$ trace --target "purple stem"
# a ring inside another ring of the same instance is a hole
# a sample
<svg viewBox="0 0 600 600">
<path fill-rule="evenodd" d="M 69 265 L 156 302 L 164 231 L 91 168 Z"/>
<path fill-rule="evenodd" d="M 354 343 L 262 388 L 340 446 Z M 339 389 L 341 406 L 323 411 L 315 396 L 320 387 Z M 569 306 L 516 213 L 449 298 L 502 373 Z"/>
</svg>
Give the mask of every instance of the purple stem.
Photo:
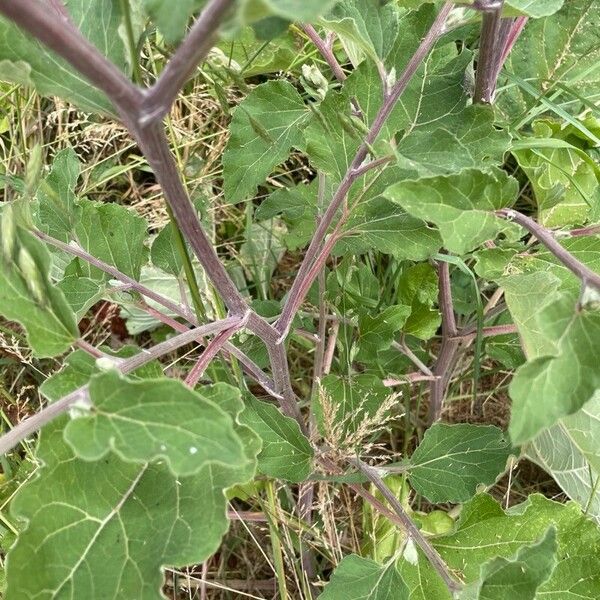
<svg viewBox="0 0 600 600">
<path fill-rule="evenodd" d="M 159 344 L 148 350 L 144 350 L 131 358 L 123 360 L 115 361 L 115 365 L 123 374 L 127 374 L 148 363 L 183 346 L 200 339 L 209 334 L 217 333 L 225 329 L 230 329 L 242 320 L 238 317 L 232 317 L 224 320 L 214 322 L 188 331 Z M 57 401 L 50 404 L 39 412 L 22 421 L 11 430 L 0 438 L 0 455 L 5 454 L 25 439 L 55 418 L 66 411 L 78 401 L 89 401 L 87 384 Z"/>
<path fill-rule="evenodd" d="M 364 141 L 359 148 L 352 161 L 321 220 L 307 250 L 278 321 L 276 327 L 282 339 L 286 337 L 295 314 L 302 302 L 312 283 L 308 277 L 312 266 L 320 250 L 328 230 L 351 187 L 356 180 L 362 173 L 363 163 L 398 100 L 418 68 L 444 30 L 447 18 L 453 7 L 453 3 L 445 3 L 438 14 L 430 29 L 409 61 L 404 71 L 385 99 Z M 318 273 L 312 272 L 313 282 Z"/>
<path fill-rule="evenodd" d="M 330 45 L 326 41 L 322 39 L 313 26 L 309 24 L 301 25 L 302 29 L 313 43 L 323 58 L 327 63 L 331 69 L 336 79 L 341 83 L 345 81 L 347 77 L 336 58 Z"/>
<path fill-rule="evenodd" d="M 500 209 L 495 214 L 503 218 L 516 222 L 530 232 L 541 243 L 568 269 L 581 279 L 584 285 L 591 285 L 600 291 L 600 276 L 585 265 L 558 243 L 550 231 L 529 217 L 511 209 Z"/>
</svg>

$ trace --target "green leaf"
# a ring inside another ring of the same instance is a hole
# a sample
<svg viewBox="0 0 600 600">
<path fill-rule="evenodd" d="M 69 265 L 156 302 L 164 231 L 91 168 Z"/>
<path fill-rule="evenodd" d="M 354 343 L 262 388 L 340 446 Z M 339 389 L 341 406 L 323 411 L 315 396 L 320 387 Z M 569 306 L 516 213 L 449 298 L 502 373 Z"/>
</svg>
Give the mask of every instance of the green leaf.
<svg viewBox="0 0 600 600">
<path fill-rule="evenodd" d="M 520 14 L 529 16 L 533 18 L 538 18 L 548 16 L 558 11 L 563 5 L 565 0 L 506 0 L 506 7 L 509 7 Z"/>
<path fill-rule="evenodd" d="M 526 356 L 533 358 L 542 355 L 555 347 L 555 341 L 548 336 L 540 326 L 538 319 L 538 312 L 553 299 L 560 284 L 559 279 L 551 273 L 544 270 L 536 270 L 530 273 L 509 276 L 500 279 L 500 284 L 505 293 L 506 301 L 511 315 L 518 329 Z"/>
<path fill-rule="evenodd" d="M 376 62 L 383 62 L 394 46 L 399 29 L 400 9 L 393 3 L 382 3 L 377 0 L 345 0 L 334 5 L 332 11 L 321 19 L 322 24 L 328 29 L 361 48 L 366 55 Z"/>
<path fill-rule="evenodd" d="M 414 216 L 434 223 L 439 229 L 446 248 L 452 253 L 463 254 L 479 246 L 486 241 L 509 229 L 492 211 L 513 205 L 518 193 L 518 182 L 504 172 L 497 170 L 487 173 L 471 169 L 455 175 L 432 177 L 403 182 L 393 185 L 385 192 L 385 196 L 401 205 L 405 210 Z"/>
<path fill-rule="evenodd" d="M 463 506 L 456 530 L 448 535 L 434 538 L 432 543 L 448 566 L 466 585 L 472 584 L 480 578 L 481 568 L 487 561 L 500 557 L 511 559 L 517 555 L 522 547 L 537 543 L 546 533 L 550 525 L 556 529 L 557 550 L 556 555 L 557 565 L 548 580 L 539 587 L 536 598 L 546 598 L 555 600 L 596 599 L 600 591 L 600 529 L 584 515 L 578 506 L 571 502 L 564 504 L 551 501 L 538 494 L 533 494 L 523 503 L 504 512 L 497 502 L 485 494 L 476 496 Z M 400 573 L 411 591 L 411 598 L 445 600 L 450 600 L 451 596 L 443 586 L 440 579 L 420 552 L 416 566 L 405 560 L 398 564 Z M 507 597 L 517 599 L 516 594 L 512 593 Z"/>
<path fill-rule="evenodd" d="M 79 203 L 80 217 L 75 229 L 75 233 L 81 246 L 89 253 L 95 257 L 115 267 L 123 273 L 137 280 L 140 278 L 142 264 L 145 262 L 147 252 L 144 243 L 146 237 L 147 225 L 146 221 L 127 208 L 113 203 L 98 203 L 84 200 Z M 78 260 L 78 274 L 97 280 L 103 280 L 108 277 L 105 273 L 87 263 Z"/>
<path fill-rule="evenodd" d="M 75 227 L 77 218 L 75 188 L 79 177 L 81 165 L 77 156 L 73 149 L 68 148 L 57 153 L 53 161 L 51 172 L 42 182 L 37 193 L 37 199 L 39 204 L 38 217 L 42 229 L 51 236 L 64 242 L 68 242 Z"/>
<path fill-rule="evenodd" d="M 557 227 L 581 224 L 585 222 L 590 214 L 594 214 L 600 204 L 599 170 L 582 149 L 574 147 L 538 148 L 513 150 L 513 154 L 530 180 L 538 206 L 540 223 L 547 227 Z M 562 123 L 546 120 L 534 122 L 532 126 L 535 135 L 542 139 L 563 139 L 564 133 L 560 130 Z"/>
<path fill-rule="evenodd" d="M 556 531 L 551 527 L 537 544 L 529 546 L 524 546 L 519 550 L 514 558 L 495 558 L 482 565 L 480 581 L 461 593 L 460 600 L 503 600 L 509 598 L 518 598 L 522 600 L 534 600 L 539 597 L 535 594 L 540 586 L 548 580 L 556 565 Z"/>
<path fill-rule="evenodd" d="M 241 262 L 248 273 L 250 279 L 261 291 L 262 297 L 267 298 L 269 294 L 269 286 L 271 278 L 285 251 L 285 247 L 283 241 L 287 232 L 286 226 L 278 219 L 271 219 L 267 221 L 255 222 L 250 224 L 246 232 L 246 239 L 240 247 L 239 256 Z"/>
<path fill-rule="evenodd" d="M 105 285 L 101 282 L 85 277 L 79 277 L 74 275 L 70 275 L 61 280 L 57 285 L 64 295 L 67 302 L 75 314 L 77 321 L 81 319 L 93 305 L 103 297 L 105 290 Z"/>
<path fill-rule="evenodd" d="M 178 0 L 177 7 L 175 11 L 171 2 L 163 0 L 143 0 L 144 8 L 158 27 L 167 42 L 173 44 L 179 41 L 184 35 L 186 28 L 191 16 L 205 4 L 205 0 Z"/>
<path fill-rule="evenodd" d="M 46 427 L 42 433 L 38 453 L 42 465 L 36 478 L 21 488 L 12 504 L 13 514 L 28 524 L 9 553 L 7 571 L 8 585 L 7 600 L 35 597 L 56 598 L 138 598 L 142 600 L 157 600 L 164 597 L 160 591 L 164 583 L 162 569 L 165 565 L 177 567 L 201 562 L 216 551 L 227 528 L 225 489 L 252 478 L 258 448 L 256 438 L 248 428 L 235 425 L 246 449 L 243 460 L 233 467 L 209 462 L 193 477 L 175 477 L 164 461 L 142 464 L 123 462 L 113 453 L 94 463 L 78 459 L 63 439 L 63 428 L 67 419 L 63 417 Z M 54 399 L 85 384 L 94 368 L 94 360 L 81 354 L 71 367 L 49 379 L 43 390 Z M 233 404 L 229 398 L 227 406 L 234 410 L 233 417 L 243 408 L 239 399 Z M 31 571 L 31 560 L 45 568 Z M 119 574 L 115 577 L 105 577 L 106 573 Z"/>
<path fill-rule="evenodd" d="M 287 20 L 301 22 L 309 22 L 314 20 L 321 14 L 329 9 L 335 0 L 309 0 L 299 3 L 295 0 L 242 0 L 241 16 L 247 21 L 252 22 L 270 16 L 277 16 Z"/>
<path fill-rule="evenodd" d="M 213 403 L 176 380 L 160 379 L 136 382 L 120 376 L 116 369 L 92 378 L 89 387 L 89 393 L 92 405 L 88 411 L 84 411 L 69 423 L 65 430 L 65 438 L 78 456 L 88 461 L 97 461 L 110 452 L 115 452 L 123 461 L 141 463 L 151 462 L 163 457 L 176 476 L 192 475 L 211 462 L 230 467 L 244 460 L 243 447 L 234 431 L 231 418 Z"/>
<path fill-rule="evenodd" d="M 491 107 L 471 106 L 441 124 L 435 123 L 417 129 L 400 141 L 397 148 L 398 163 L 402 168 L 415 170 L 420 177 L 459 172 L 466 169 L 476 169 L 487 168 L 491 165 L 499 164 L 509 145 L 510 137 L 506 131 L 498 129 L 494 126 L 494 117 Z"/>
<path fill-rule="evenodd" d="M 114 110 L 105 95 L 94 87 L 62 59 L 58 57 L 30 35 L 22 31 L 4 18 L 0 17 L 0 79 L 20 84 L 33 85 L 40 94 L 48 96 L 56 95 L 74 103 L 84 110 L 114 114 Z M 105 56 L 122 70 L 127 71 L 126 48 L 124 38 L 118 33 L 123 21 L 122 4 L 111 0 L 63 0 L 66 7 L 79 30 Z"/>
<path fill-rule="evenodd" d="M 334 254 L 343 255 L 348 252 L 363 253 L 374 248 L 386 254 L 390 254 L 398 259 L 425 260 L 437 252 L 441 245 L 441 240 L 436 230 L 430 227 L 424 222 L 406 213 L 402 208 L 386 199 L 384 195 L 387 188 L 394 183 L 406 179 L 411 173 L 395 167 L 389 167 L 373 177 L 369 174 L 356 183 L 351 190 L 350 199 L 351 212 L 348 221 L 344 226 L 344 236 L 334 248 Z"/>
<path fill-rule="evenodd" d="M 275 167 L 287 159 L 292 148 L 300 143 L 302 136 L 302 128 L 309 114 L 300 96 L 294 87 L 285 80 L 267 82 L 256 87 L 235 110 L 230 128 L 231 134 L 223 156 L 223 172 L 225 197 L 230 202 L 238 202 L 246 199 L 254 194 L 258 185 L 262 184 Z"/>
<path fill-rule="evenodd" d="M 414 489 L 433 503 L 448 502 L 458 503 L 466 501 L 474 495 L 479 485 L 492 485 L 504 470 L 512 448 L 501 430 L 494 426 L 484 426 L 468 424 L 460 424 L 450 425 L 438 423 L 428 429 L 422 441 L 409 459 L 409 480 Z"/>
<path fill-rule="evenodd" d="M 13 205 L 5 204 L 0 215 L 0 239 L 2 250 L 0 257 L 0 313 L 7 319 L 19 322 L 26 329 L 28 343 L 37 357 L 55 356 L 66 351 L 79 336 L 75 317 L 61 290 L 51 284 L 49 277 L 51 260 L 48 252 L 43 244 L 29 233 L 16 225 Z"/>
<path fill-rule="evenodd" d="M 600 522 L 600 490 L 598 486 L 600 475 L 600 453 L 598 449 L 597 440 L 600 433 L 598 426 L 600 422 L 600 394 L 596 393 L 592 399 L 588 402 L 575 414 L 561 419 L 557 425 L 544 430 L 533 440 L 524 447 L 525 456 L 540 466 L 551 475 L 566 494 L 580 505 L 596 522 Z"/>
<path fill-rule="evenodd" d="M 561 82 L 569 86 L 578 94 L 585 97 L 592 97 L 600 84 L 600 71 L 597 67 L 600 56 L 600 48 L 597 25 L 600 14 L 600 7 L 595 0 L 570 0 L 564 3 L 563 8 L 551 16 L 528 23 L 508 57 L 505 69 L 533 85 L 538 95 L 547 91 L 552 82 Z M 520 116 L 539 101 L 535 95 L 531 95 L 516 87 L 512 88 L 499 96 L 499 105 L 509 115 Z M 536 2 L 541 6 L 547 3 Z M 554 9 L 555 1 L 550 3 Z"/>
<path fill-rule="evenodd" d="M 560 418 L 576 412 L 589 400 L 600 386 L 600 365 L 596 355 L 597 342 L 600 338 L 600 310 L 593 308 L 576 309 L 577 295 L 564 293 L 537 311 L 535 320 L 543 334 L 553 341 L 553 346 L 548 346 L 543 355 L 531 360 L 518 369 L 510 384 L 509 392 L 513 402 L 509 432 L 514 443 L 519 444 L 532 439 L 544 428 L 553 425 Z M 543 410 L 539 410 L 542 402 Z"/>
<path fill-rule="evenodd" d="M 335 570 L 330 582 L 325 588 L 324 592 L 319 596 L 319 600 L 387 600 L 392 598 L 396 600 L 409 600 L 409 591 L 396 567 L 396 560 L 393 559 L 383 565 L 371 560 L 354 555 L 345 557 Z"/>
<path fill-rule="evenodd" d="M 258 457 L 258 469 L 264 474 L 268 476 L 294 482 L 301 482 L 306 480 L 312 471 L 312 464 L 314 452 L 308 439 L 303 435 L 297 422 L 293 419 L 283 415 L 276 406 L 259 401 L 248 395 L 245 400 L 245 409 L 240 418 L 241 422 L 253 430 L 262 439 L 262 449 Z"/>
<path fill-rule="evenodd" d="M 362 313 L 359 319 L 359 344 L 362 350 L 371 353 L 375 353 L 380 350 L 385 350 L 390 347 L 394 339 L 395 335 L 404 325 L 410 315 L 411 310 L 410 306 L 400 304 L 387 307 L 382 311 L 375 314 L 371 311 Z"/>
<path fill-rule="evenodd" d="M 175 276 L 179 276 L 183 268 L 183 262 L 176 245 L 175 228 L 173 223 L 167 223 L 156 237 L 152 244 L 150 253 L 152 264 L 165 272 Z"/>
<path fill-rule="evenodd" d="M 438 280 L 436 271 L 430 264 L 420 263 L 407 267 L 402 273 L 397 284 L 398 301 L 411 307 L 411 312 L 403 328 L 404 333 L 426 340 L 434 336 L 441 322 L 441 318 L 438 310 L 432 308 L 438 300 Z"/>
</svg>

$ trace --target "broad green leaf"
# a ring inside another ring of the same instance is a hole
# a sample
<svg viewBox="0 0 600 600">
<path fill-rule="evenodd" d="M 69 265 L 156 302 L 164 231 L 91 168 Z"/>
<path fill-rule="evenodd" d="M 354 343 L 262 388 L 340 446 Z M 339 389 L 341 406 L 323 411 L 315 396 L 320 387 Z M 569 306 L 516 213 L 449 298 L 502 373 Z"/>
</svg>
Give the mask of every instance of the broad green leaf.
<svg viewBox="0 0 600 600">
<path fill-rule="evenodd" d="M 299 3 L 295 0 L 242 0 L 241 5 L 241 15 L 246 21 L 253 22 L 269 16 L 276 16 L 290 21 L 307 22 L 313 21 L 321 14 L 329 9 L 335 0 L 309 0 Z"/>
<path fill-rule="evenodd" d="M 581 224 L 587 221 L 588 215 L 595 213 L 600 203 L 599 169 L 582 150 L 574 146 L 570 148 L 566 147 L 513 150 L 514 155 L 531 182 L 538 206 L 540 223 L 547 227 L 557 227 Z M 560 131 L 561 123 L 546 120 L 534 122 L 532 126 L 535 135 L 542 139 L 563 139 L 564 133 Z"/>
<path fill-rule="evenodd" d="M 175 231 L 173 223 L 168 223 L 159 233 L 152 243 L 150 254 L 153 265 L 170 274 L 178 277 L 183 268 L 183 261 L 177 248 L 175 236 Z"/>
<path fill-rule="evenodd" d="M 598 488 L 600 473 L 600 455 L 596 441 L 600 432 L 597 427 L 600 420 L 600 396 L 597 392 L 594 397 L 579 411 L 573 415 L 561 419 L 557 425 L 544 430 L 533 440 L 524 447 L 525 455 L 540 466 L 553 477 L 566 494 L 573 500 L 579 503 L 589 516 L 600 522 L 600 492 Z"/>
<path fill-rule="evenodd" d="M 275 167 L 287 159 L 292 148 L 300 143 L 302 135 L 302 128 L 309 114 L 299 94 L 289 82 L 281 80 L 273 80 L 256 87 L 235 110 L 230 129 L 231 133 L 223 157 L 223 172 L 225 197 L 230 202 L 238 202 L 246 199 L 254 194 L 258 185 L 262 184 Z"/>
<path fill-rule="evenodd" d="M 65 242 L 69 241 L 77 220 L 75 188 L 79 177 L 81 165 L 73 149 L 69 148 L 58 152 L 53 161 L 51 173 L 42 181 L 37 193 L 38 207 L 38 216 L 42 229 L 51 236 Z"/>
<path fill-rule="evenodd" d="M 506 301 L 511 315 L 518 329 L 526 356 L 533 358 L 540 356 L 555 347 L 555 341 L 546 334 L 537 317 L 537 313 L 552 300 L 560 284 L 558 278 L 551 273 L 540 270 L 529 273 L 517 274 L 499 279 L 500 284 L 505 293 Z"/>
<path fill-rule="evenodd" d="M 440 123 L 435 122 L 417 129 L 400 141 L 396 149 L 399 166 L 405 169 L 413 169 L 420 176 L 428 176 L 459 172 L 466 169 L 477 169 L 486 168 L 500 163 L 509 145 L 510 137 L 506 131 L 498 129 L 494 126 L 494 116 L 491 107 L 471 106 L 454 116 Z"/>
<path fill-rule="evenodd" d="M 343 254 L 347 252 L 362 253 L 374 248 L 386 254 L 390 254 L 398 259 L 425 260 L 437 252 L 441 245 L 441 240 L 436 230 L 430 227 L 426 223 L 407 214 L 402 208 L 386 199 L 383 195 L 389 186 L 408 177 L 412 173 L 390 166 L 374 176 L 368 175 L 354 185 L 350 195 L 351 215 L 343 230 L 344 236 L 334 248 L 334 254 Z"/>
<path fill-rule="evenodd" d="M 76 455 L 88 461 L 97 461 L 110 452 L 115 452 L 123 461 L 141 463 L 151 462 L 163 457 L 176 476 L 192 475 L 211 462 L 230 467 L 244 460 L 243 447 L 233 429 L 231 418 L 213 403 L 176 380 L 160 379 L 135 382 L 121 376 L 115 369 L 92 378 L 88 389 L 92 406 L 71 421 L 65 429 L 65 439 L 73 449 Z"/>
<path fill-rule="evenodd" d="M 366 125 L 357 117 L 352 114 L 351 96 L 347 84 L 339 92 L 334 90 L 330 91 L 322 102 L 312 108 L 312 114 L 303 130 L 303 143 L 301 148 L 307 155 L 313 167 L 330 177 L 332 181 L 339 184 L 347 171 L 365 135 Z"/>
<path fill-rule="evenodd" d="M 345 557 L 336 568 L 329 583 L 325 588 L 324 592 L 319 596 L 320 600 L 392 600 L 409 600 L 409 591 L 396 567 L 395 558 L 382 565 L 374 561 L 354 555 Z"/>
<path fill-rule="evenodd" d="M 361 254 L 374 249 L 385 254 L 389 254 L 401 260 L 424 260 L 438 252 L 442 244 L 438 232 L 419 219 L 414 218 L 397 205 L 380 196 L 361 203 L 354 209 L 348 222 L 344 228 L 344 237 L 335 245 L 334 254 L 343 256 L 348 253 Z"/>
<path fill-rule="evenodd" d="M 523 546 L 517 553 L 515 557 L 507 558 L 501 557 L 495 558 L 482 565 L 481 572 L 481 579 L 461 593 L 460 600 L 504 600 L 510 598 L 518 598 L 522 600 L 534 600 L 538 597 L 536 593 L 540 586 L 549 579 L 556 565 L 556 534 L 554 528 L 550 528 L 538 543 L 530 546 Z"/>
<path fill-rule="evenodd" d="M 399 304 L 388 307 L 381 312 L 363 311 L 359 318 L 359 345 L 363 351 L 370 353 L 376 353 L 380 350 L 385 350 L 390 347 L 394 339 L 395 335 L 405 324 L 411 312 L 411 306 Z"/>
<path fill-rule="evenodd" d="M 536 95 L 526 93 L 520 88 L 515 86 L 499 96 L 499 104 L 504 112 L 512 116 L 519 117 L 538 102 L 537 95 L 548 91 L 552 86 L 552 82 L 561 82 L 568 85 L 578 94 L 585 97 L 594 95 L 600 84 L 600 70 L 598 66 L 600 55 L 600 48 L 597 24 L 600 13 L 600 7 L 595 0 L 570 0 L 565 2 L 561 10 L 548 17 L 529 22 L 508 57 L 505 68 L 535 87 Z"/>
<path fill-rule="evenodd" d="M 288 249 L 293 250 L 304 245 L 309 242 L 316 228 L 318 185 L 317 178 L 307 185 L 301 183 L 292 187 L 287 187 L 277 190 L 264 199 L 255 212 L 255 220 L 260 221 L 268 220 L 280 214 L 287 226 L 288 231 L 283 241 Z"/>
<path fill-rule="evenodd" d="M 12 505 L 14 515 L 28 523 L 10 552 L 7 563 L 8 590 L 6 600 L 35 597 L 42 598 L 138 598 L 142 600 L 162 599 L 163 567 L 200 563 L 216 551 L 227 528 L 225 489 L 249 480 L 253 474 L 257 439 L 247 427 L 235 426 L 247 449 L 242 461 L 235 467 L 209 463 L 194 476 L 176 478 L 162 460 L 148 464 L 125 463 L 112 454 L 99 461 L 89 462 L 77 458 L 62 438 L 67 419 L 63 417 L 46 427 L 42 434 L 38 454 L 42 465 L 36 478 L 21 488 Z M 94 360 L 81 355 L 69 368 L 53 377 L 44 386 L 45 393 L 55 399 L 88 382 Z M 239 400 L 235 404 L 233 418 L 243 408 Z M 31 571 L 31 560 L 45 568 Z M 106 573 L 119 575 L 106 577 Z"/>
<path fill-rule="evenodd" d="M 439 423 L 428 429 L 422 441 L 409 459 L 409 479 L 413 488 L 433 503 L 448 502 L 464 502 L 474 495 L 479 485 L 492 485 L 504 470 L 512 448 L 501 430 L 494 426 L 463 424 L 448 425 Z"/>
<path fill-rule="evenodd" d="M 475 583 L 480 577 L 480 569 L 487 561 L 500 557 L 507 559 L 515 557 L 522 547 L 534 544 L 544 536 L 551 525 L 555 528 L 557 544 L 556 560 L 557 564 L 549 579 L 539 587 L 536 598 L 546 598 L 556 600 L 573 600 L 581 598 L 591 600 L 600 594 L 600 531 L 594 523 L 586 517 L 574 502 L 564 504 L 551 501 L 537 494 L 533 494 L 523 503 L 504 512 L 498 503 L 489 496 L 483 494 L 476 496 L 463 506 L 456 530 L 448 535 L 434 538 L 432 543 L 448 566 L 467 585 Z M 419 552 L 419 559 L 416 565 L 404 560 L 397 566 L 411 593 L 411 599 L 423 599 L 450 600 L 451 597 L 423 555 Z M 516 600 L 517 596 L 513 593 L 507 596 Z"/>
<path fill-rule="evenodd" d="M 0 214 L 0 314 L 6 318 L 20 323 L 26 330 L 29 345 L 37 356 L 42 357 L 54 356 L 65 352 L 79 336 L 74 314 L 61 291 L 50 283 L 49 277 L 51 258 L 44 245 L 29 233 L 16 225 L 13 205 L 6 204 Z"/>
<path fill-rule="evenodd" d="M 576 308 L 577 295 L 566 293 L 554 297 L 552 301 L 537 311 L 536 318 L 539 328 L 553 343 L 541 355 L 526 363 L 518 369 L 510 384 L 509 392 L 513 402 L 509 432 L 514 443 L 519 444 L 532 439 L 546 427 L 553 425 L 562 417 L 575 413 L 589 400 L 600 386 L 600 363 L 597 359 L 597 345 L 600 338 L 600 310 L 593 307 Z"/>
<path fill-rule="evenodd" d="M 147 229 L 146 221 L 132 211 L 120 205 L 112 203 L 97 203 L 84 200 L 79 203 L 80 213 L 79 221 L 75 229 L 76 237 L 83 248 L 91 255 L 115 267 L 125 274 L 139 281 L 142 266 L 146 257 L 146 249 L 144 245 Z M 80 275 L 102 280 L 108 277 L 105 273 L 83 261 L 77 260 L 78 266 L 75 272 Z"/>
<path fill-rule="evenodd" d="M 403 182 L 393 185 L 385 192 L 385 196 L 399 204 L 408 212 L 414 216 L 434 223 L 439 229 L 446 248 L 453 253 L 464 254 L 510 228 L 492 213 L 495 210 L 512 205 L 516 199 L 518 191 L 518 182 L 504 172 L 497 170 L 487 173 L 471 169 L 455 175 L 432 177 Z"/>
<path fill-rule="evenodd" d="M 510 8 L 522 15 L 526 15 L 535 18 L 545 17 L 553 14 L 562 8 L 565 0 L 507 0 L 505 4 L 505 10 Z"/>
<path fill-rule="evenodd" d="M 49 96 L 56 95 L 74 103 L 83 109 L 95 112 L 114 113 L 113 108 L 104 94 L 95 88 L 72 67 L 27 33 L 23 32 L 17 27 L 0 16 L 0 79 L 26 85 L 32 85 L 40 94 Z M 74 23 L 84 36 L 97 47 L 100 52 L 125 72 L 127 63 L 125 42 L 119 31 L 123 21 L 122 4 L 111 0 L 63 0 Z M 51 6 L 47 10 L 55 10 Z"/>
<path fill-rule="evenodd" d="M 268 476 L 283 479 L 294 482 L 301 482 L 307 479 L 312 470 L 312 464 L 314 452 L 308 439 L 303 435 L 297 422 L 291 418 L 283 415 L 276 406 L 258 400 L 248 395 L 245 400 L 245 408 L 240 418 L 241 422 L 253 430 L 262 440 L 262 448 L 258 458 L 258 470 Z"/>
<path fill-rule="evenodd" d="M 322 24 L 328 29 L 361 48 L 364 53 L 374 61 L 384 63 L 387 56 L 392 50 L 398 34 L 400 13 L 399 8 L 393 3 L 382 3 L 377 0 L 345 0 L 335 4 L 331 12 L 321 19 Z"/>
<path fill-rule="evenodd" d="M 67 302 L 75 314 L 78 321 L 84 316 L 91 307 L 103 297 L 105 290 L 105 286 L 102 282 L 86 277 L 79 277 L 74 275 L 70 275 L 61 280 L 57 285 L 64 295 Z"/>
</svg>

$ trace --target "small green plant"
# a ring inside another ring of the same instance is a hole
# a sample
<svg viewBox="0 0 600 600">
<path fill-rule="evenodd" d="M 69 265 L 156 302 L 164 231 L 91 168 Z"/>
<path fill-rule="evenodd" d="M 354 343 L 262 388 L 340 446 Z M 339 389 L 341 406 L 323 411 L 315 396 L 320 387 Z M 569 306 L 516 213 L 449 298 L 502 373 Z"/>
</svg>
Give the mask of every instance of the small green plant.
<svg viewBox="0 0 600 600">
<path fill-rule="evenodd" d="M 136 143 L 164 196 L 171 222 L 150 240 L 147 221 L 118 203 L 92 201 L 79 191 L 83 164 L 71 147 L 57 152 L 47 170 L 36 146 L 23 178 L 4 174 L 5 200 L 1 207 L 0 315 L 23 326 L 29 347 L 38 358 L 56 357 L 62 366 L 39 387 L 46 405 L 0 437 L 0 455 L 12 452 L 38 431 L 37 472 L 10 502 L 19 530 L 6 561 L 6 599 L 151 599 L 163 597 L 164 567 L 201 564 L 217 551 L 228 528 L 228 494 L 259 476 L 288 483 L 303 527 L 296 543 L 308 598 L 337 599 L 559 599 L 600 597 L 600 510 L 597 423 L 600 418 L 600 269 L 597 90 L 600 83 L 600 5 L 592 0 L 477 0 L 460 4 L 398 0 L 215 0 L 175 3 L 163 0 L 0 0 L 0 78 L 70 102 L 83 110 L 120 121 Z M 257 53 L 239 57 L 223 43 L 211 58 L 211 72 L 225 72 L 245 94 L 233 111 L 220 182 L 226 203 L 247 206 L 246 239 L 239 249 L 243 270 L 216 248 L 200 198 L 191 199 L 163 123 L 180 93 L 219 40 L 252 35 Z M 311 496 L 316 481 L 348 487 L 365 502 L 363 551 L 320 569 L 333 572 L 321 591 L 303 541 L 315 517 Z M 507 433 L 492 424 L 444 423 L 449 389 L 457 378 L 467 381 L 475 413 L 483 414 L 483 399 L 495 392 L 482 367 L 491 361 L 510 377 L 511 414 Z M 133 332 L 166 325 L 171 333 L 143 348 L 95 346 L 82 339 L 77 325 L 101 298 L 120 304 Z M 523 456 L 545 468 L 572 501 L 563 504 L 535 494 L 508 510 L 484 492 Z M 285 249 L 304 251 L 286 295 L 272 298 L 269 284 Z M 415 449 L 381 453 L 380 434 L 402 418 L 418 433 Z M 297 78 L 261 77 L 295 52 L 289 29 L 313 48 L 313 61 L 302 55 Z M 300 339 L 312 343 L 311 378 L 299 382 L 289 368 L 290 347 Z M 144 45 L 151 35 L 163 53 L 176 48 L 154 81 L 142 70 Z M 204 348 L 190 369 L 168 370 L 163 359 L 190 345 Z M 275 525 L 271 523 L 279 595 L 287 599 L 285 567 Z M 309 173 L 302 182 L 278 176 L 278 168 L 294 155 Z M 275 47 L 266 62 L 256 58 L 268 43 Z M 276 502 L 272 481 L 266 482 L 268 502 Z M 426 400 L 427 414 L 409 400 Z M 168 280 L 171 294 L 155 283 Z"/>
</svg>

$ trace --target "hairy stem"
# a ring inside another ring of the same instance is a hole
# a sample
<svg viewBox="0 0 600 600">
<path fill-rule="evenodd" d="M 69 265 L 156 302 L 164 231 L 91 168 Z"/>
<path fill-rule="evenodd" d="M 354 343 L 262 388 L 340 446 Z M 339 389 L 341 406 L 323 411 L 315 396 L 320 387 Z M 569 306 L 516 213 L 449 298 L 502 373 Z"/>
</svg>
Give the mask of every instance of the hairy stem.
<svg viewBox="0 0 600 600">
<path fill-rule="evenodd" d="M 317 32 L 313 26 L 309 24 L 301 25 L 302 29 L 313 43 L 323 58 L 327 63 L 336 79 L 341 83 L 345 81 L 347 77 L 336 58 L 331 48 L 327 43 Z"/>
</svg>

